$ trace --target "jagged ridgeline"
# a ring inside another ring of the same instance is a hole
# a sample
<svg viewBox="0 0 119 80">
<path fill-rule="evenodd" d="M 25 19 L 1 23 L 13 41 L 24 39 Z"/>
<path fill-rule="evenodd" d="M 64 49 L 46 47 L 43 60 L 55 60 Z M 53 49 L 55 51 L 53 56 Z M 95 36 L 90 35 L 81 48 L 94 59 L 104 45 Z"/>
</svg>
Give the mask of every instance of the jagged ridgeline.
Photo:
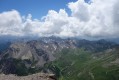
<svg viewBox="0 0 119 80">
<path fill-rule="evenodd" d="M 115 43 L 104 40 L 92 41 L 85 40 L 71 39 L 63 39 L 55 37 L 50 37 L 48 38 L 43 38 L 36 40 L 20 41 L 16 41 L 11 43 L 6 46 L 8 47 L 3 49 L 5 50 L 1 52 L 0 57 L 0 73 L 9 74 L 15 74 L 19 76 L 24 76 L 32 74 L 41 72 L 42 73 L 46 73 L 55 74 L 56 78 L 60 80 L 119 80 L 119 45 Z M 0 45 L 1 48 L 3 46 L 1 45 Z"/>
</svg>

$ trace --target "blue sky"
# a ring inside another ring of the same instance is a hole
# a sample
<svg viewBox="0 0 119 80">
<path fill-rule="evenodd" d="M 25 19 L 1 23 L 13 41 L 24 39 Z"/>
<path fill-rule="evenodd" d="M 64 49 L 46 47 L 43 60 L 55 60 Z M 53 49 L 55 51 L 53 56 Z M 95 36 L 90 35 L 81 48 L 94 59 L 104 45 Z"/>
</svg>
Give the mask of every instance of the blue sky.
<svg viewBox="0 0 119 80">
<path fill-rule="evenodd" d="M 14 9 L 20 12 L 22 16 L 23 15 L 26 15 L 30 13 L 35 18 L 40 18 L 45 15 L 46 15 L 49 10 L 53 10 L 60 11 L 58 10 L 62 8 L 63 10 L 65 8 L 68 13 L 70 13 L 70 11 L 68 8 L 67 10 L 67 4 L 70 2 L 74 2 L 78 0 L 0 0 L 0 12 L 7 11 Z M 87 2 L 90 0 L 85 0 Z"/>
<path fill-rule="evenodd" d="M 41 18 L 41 17 L 46 15 L 49 10 L 54 10 L 59 11 L 59 9 L 63 8 L 64 10 L 64 8 L 68 11 L 66 3 L 67 4 L 70 2 L 74 2 L 78 0 L 0 0 L 0 12 L 12 10 L 10 9 L 14 9 L 20 12 L 21 15 L 26 15 L 30 13 L 35 18 Z"/>
<path fill-rule="evenodd" d="M 119 37 L 119 13 L 119 0 L 92 0 L 90 4 L 86 3 L 90 0 L 0 0 L 0 35 L 4 35 L 23 36 L 29 35 L 42 36 L 49 36 L 53 35 L 61 37 L 80 37 L 85 38 L 89 37 L 94 38 L 112 38 Z M 30 15 L 28 17 L 28 14 L 32 14 Z M 43 19 L 40 18 L 43 17 Z"/>
</svg>

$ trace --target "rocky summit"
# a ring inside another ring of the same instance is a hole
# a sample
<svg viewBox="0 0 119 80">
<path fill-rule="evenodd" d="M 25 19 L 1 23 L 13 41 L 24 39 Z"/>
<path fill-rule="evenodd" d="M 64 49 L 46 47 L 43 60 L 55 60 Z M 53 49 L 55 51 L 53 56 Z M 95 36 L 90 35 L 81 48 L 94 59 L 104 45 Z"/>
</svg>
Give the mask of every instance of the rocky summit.
<svg viewBox="0 0 119 80">
<path fill-rule="evenodd" d="M 35 74 L 27 76 L 21 76 L 23 77 L 19 76 L 11 75 L 7 75 L 1 74 L 0 76 L 0 80 L 56 80 L 55 76 L 53 75 L 55 74 L 46 74 L 42 73 L 38 73 L 36 74 Z"/>
</svg>

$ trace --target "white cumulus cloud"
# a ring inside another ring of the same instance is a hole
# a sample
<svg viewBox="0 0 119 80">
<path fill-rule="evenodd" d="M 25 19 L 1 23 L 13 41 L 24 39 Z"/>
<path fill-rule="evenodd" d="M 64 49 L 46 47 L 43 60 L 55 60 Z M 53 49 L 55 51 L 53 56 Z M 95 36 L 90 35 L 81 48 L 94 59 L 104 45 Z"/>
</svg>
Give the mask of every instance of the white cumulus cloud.
<svg viewBox="0 0 119 80">
<path fill-rule="evenodd" d="M 21 26 L 22 28 L 21 24 L 22 26 L 22 21 L 21 16 L 20 16 L 18 11 L 14 10 L 10 11 L 8 11 L 6 12 L 0 13 L 0 34 L 3 35 L 7 35 L 11 34 L 20 35 L 21 33 Z"/>
<path fill-rule="evenodd" d="M 0 14 L 0 35 L 4 35 L 23 36 L 49 36 L 53 35 L 61 37 L 70 37 L 89 38 L 112 38 L 119 37 L 119 4 L 118 6 L 119 2 L 118 0 L 91 0 L 91 3 L 85 3 L 85 1 L 83 0 L 79 0 L 77 1 L 68 3 L 68 7 L 71 11 L 71 15 L 68 14 L 65 9 L 60 9 L 58 12 L 54 10 L 49 10 L 47 15 L 42 17 L 43 18 L 39 20 L 37 19 L 32 19 L 32 15 L 30 14 L 26 17 L 21 16 L 19 12 L 16 10 L 8 11 L 1 13 Z"/>
</svg>

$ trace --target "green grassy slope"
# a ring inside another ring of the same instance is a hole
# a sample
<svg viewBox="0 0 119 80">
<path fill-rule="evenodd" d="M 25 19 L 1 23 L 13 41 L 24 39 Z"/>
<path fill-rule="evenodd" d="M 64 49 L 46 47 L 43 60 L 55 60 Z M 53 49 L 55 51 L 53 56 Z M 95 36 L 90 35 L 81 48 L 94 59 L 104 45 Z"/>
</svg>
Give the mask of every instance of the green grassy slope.
<svg viewBox="0 0 119 80">
<path fill-rule="evenodd" d="M 52 63 L 47 64 L 47 68 L 49 68 L 55 72 L 53 73 L 56 73 L 59 78 L 59 80 L 119 80 L 119 64 L 114 63 L 110 63 L 112 62 L 118 58 L 119 56 L 118 52 L 114 51 L 108 52 L 104 52 L 104 53 L 99 55 L 99 53 L 91 53 L 83 50 L 84 49 L 80 49 L 70 50 L 67 49 L 63 50 L 60 54 L 59 52 L 60 57 L 55 61 L 51 62 Z M 98 56 L 96 55 L 98 54 Z M 56 54 L 55 56 L 57 56 Z"/>
</svg>

